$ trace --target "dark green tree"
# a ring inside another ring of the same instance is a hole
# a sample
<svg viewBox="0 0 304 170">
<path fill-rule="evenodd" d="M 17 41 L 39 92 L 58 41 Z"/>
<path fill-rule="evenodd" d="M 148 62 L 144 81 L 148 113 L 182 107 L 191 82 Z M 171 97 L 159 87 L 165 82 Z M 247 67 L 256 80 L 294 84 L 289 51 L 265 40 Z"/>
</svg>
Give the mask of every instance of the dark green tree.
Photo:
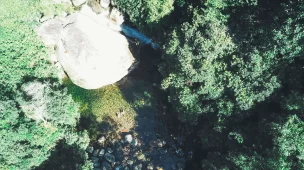
<svg viewBox="0 0 304 170">
<path fill-rule="evenodd" d="M 194 122 L 203 113 L 214 113 L 220 117 L 226 117 L 238 113 L 243 110 L 248 110 L 258 103 L 263 101 L 272 94 L 275 90 L 281 86 L 280 81 L 283 72 L 294 59 L 302 55 L 303 51 L 300 45 L 304 37 L 301 10 L 303 3 L 301 2 L 296 3 L 290 2 L 283 4 L 278 3 L 273 11 L 266 10 L 273 4 L 265 4 L 259 1 L 253 1 L 246 3 L 243 1 L 228 1 L 215 0 L 211 1 L 207 1 L 201 4 L 202 8 L 192 6 L 188 6 L 188 15 L 182 20 L 188 20 L 176 28 L 170 34 L 165 46 L 165 53 L 162 58 L 166 61 L 159 67 L 165 78 L 162 83 L 164 89 L 168 89 L 170 93 L 169 99 L 180 114 L 180 119 L 186 121 Z M 298 10 L 292 10 L 293 7 Z"/>
<path fill-rule="evenodd" d="M 174 0 L 115 0 L 116 3 L 119 8 L 124 12 L 129 15 L 130 19 L 130 21 L 134 23 L 138 28 L 142 29 L 146 29 L 150 27 L 153 27 L 158 25 L 161 19 L 162 19 L 171 13 L 174 9 L 173 4 L 174 4 Z"/>
</svg>

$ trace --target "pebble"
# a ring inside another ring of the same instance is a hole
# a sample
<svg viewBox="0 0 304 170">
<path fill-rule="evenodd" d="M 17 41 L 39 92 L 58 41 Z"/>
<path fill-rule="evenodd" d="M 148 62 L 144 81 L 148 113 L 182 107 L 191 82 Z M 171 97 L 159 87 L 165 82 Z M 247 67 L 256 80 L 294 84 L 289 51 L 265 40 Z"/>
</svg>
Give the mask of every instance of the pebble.
<svg viewBox="0 0 304 170">
<path fill-rule="evenodd" d="M 100 149 L 100 151 L 98 155 L 99 157 L 103 157 L 105 153 L 105 150 L 104 149 Z"/>
<path fill-rule="evenodd" d="M 137 164 L 139 165 L 134 166 L 133 170 L 141 170 L 142 168 L 142 164 Z"/>
<path fill-rule="evenodd" d="M 113 163 L 111 162 L 115 162 L 115 158 L 114 155 L 110 154 L 111 153 L 106 153 L 104 156 L 104 157 L 107 161 Z"/>
<path fill-rule="evenodd" d="M 149 165 L 148 163 L 147 170 L 153 170 L 153 166 L 151 163 Z"/>
<path fill-rule="evenodd" d="M 126 142 L 131 143 L 133 140 L 133 138 L 131 134 L 129 134 L 125 136 L 125 141 L 128 141 Z"/>
<path fill-rule="evenodd" d="M 129 165 L 133 165 L 134 161 L 132 160 L 127 160 L 127 164 Z"/>
<path fill-rule="evenodd" d="M 100 149 L 96 149 L 93 153 L 94 158 L 95 157 L 98 156 L 99 150 Z"/>
<path fill-rule="evenodd" d="M 103 168 L 101 169 L 106 170 L 111 170 L 112 169 L 111 165 L 107 162 L 104 161 L 102 164 L 102 166 Z"/>
<path fill-rule="evenodd" d="M 94 149 L 92 146 L 88 146 L 86 150 L 88 153 L 93 153 Z"/>
<path fill-rule="evenodd" d="M 112 152 L 113 154 L 113 149 L 112 148 L 108 148 L 107 151 L 107 152 L 111 154 Z"/>
<path fill-rule="evenodd" d="M 102 138 L 101 136 L 98 140 L 98 144 L 99 143 L 103 145 L 106 139 L 103 135 Z"/>
<path fill-rule="evenodd" d="M 91 157 L 92 162 L 95 163 L 99 161 L 99 158 L 95 157 Z"/>
<path fill-rule="evenodd" d="M 98 167 L 100 167 L 100 163 L 96 162 L 92 165 L 97 168 Z"/>
</svg>

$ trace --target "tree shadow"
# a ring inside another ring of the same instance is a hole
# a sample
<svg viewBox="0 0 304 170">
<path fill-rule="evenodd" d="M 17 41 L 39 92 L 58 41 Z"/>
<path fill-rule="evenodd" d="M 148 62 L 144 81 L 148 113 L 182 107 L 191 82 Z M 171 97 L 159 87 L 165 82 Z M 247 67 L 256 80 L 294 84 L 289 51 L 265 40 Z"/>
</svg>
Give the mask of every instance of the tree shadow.
<svg viewBox="0 0 304 170">
<path fill-rule="evenodd" d="M 51 154 L 48 160 L 35 169 L 36 170 L 72 170 L 81 169 L 80 167 L 84 164 L 87 158 L 86 153 L 84 150 L 79 148 L 76 144 L 70 145 L 66 144 L 65 141 L 60 141 L 57 145 L 53 152 Z"/>
</svg>

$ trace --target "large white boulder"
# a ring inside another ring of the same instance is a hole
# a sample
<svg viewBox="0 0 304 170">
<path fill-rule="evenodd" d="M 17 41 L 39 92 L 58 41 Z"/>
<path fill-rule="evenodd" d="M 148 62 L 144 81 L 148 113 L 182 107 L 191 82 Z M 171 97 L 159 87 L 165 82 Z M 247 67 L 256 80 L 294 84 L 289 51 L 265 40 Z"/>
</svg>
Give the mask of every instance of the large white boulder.
<svg viewBox="0 0 304 170">
<path fill-rule="evenodd" d="M 135 62 L 135 59 L 129 49 L 129 44 L 127 40 L 123 35 L 119 33 L 119 28 L 117 25 L 111 26 L 111 22 L 105 20 L 105 18 L 99 18 L 92 10 L 85 9 L 66 17 L 65 22 L 61 19 L 55 19 L 58 23 L 53 20 L 48 21 L 42 24 L 42 26 L 38 30 L 38 34 L 47 39 L 49 44 L 56 41 L 57 50 L 57 58 L 67 74 L 74 84 L 86 89 L 96 89 L 117 82 L 129 73 L 134 67 L 132 66 Z M 39 32 L 43 32 L 45 34 L 39 34 Z M 55 32 L 52 28 L 56 29 Z M 50 29 L 47 25 L 51 27 Z"/>
</svg>

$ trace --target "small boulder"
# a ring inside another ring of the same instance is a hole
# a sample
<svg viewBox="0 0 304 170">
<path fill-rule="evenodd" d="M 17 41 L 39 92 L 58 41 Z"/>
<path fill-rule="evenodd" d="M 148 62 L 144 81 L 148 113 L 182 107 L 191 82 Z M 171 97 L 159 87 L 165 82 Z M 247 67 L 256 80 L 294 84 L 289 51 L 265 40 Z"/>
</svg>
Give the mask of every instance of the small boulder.
<svg viewBox="0 0 304 170">
<path fill-rule="evenodd" d="M 139 164 L 135 166 L 134 165 L 133 170 L 142 170 L 142 164 Z"/>
<path fill-rule="evenodd" d="M 100 0 L 100 6 L 104 8 L 108 8 L 111 2 L 110 0 Z"/>
<path fill-rule="evenodd" d="M 129 134 L 125 136 L 125 141 L 129 143 L 131 143 L 133 140 L 133 138 L 131 134 Z"/>
<path fill-rule="evenodd" d="M 110 164 L 108 162 L 104 161 L 102 164 L 102 170 L 112 170 L 112 168 Z"/>
<path fill-rule="evenodd" d="M 150 164 L 152 163 L 148 164 L 147 169 L 148 170 L 153 170 L 154 169 L 152 164 Z"/>
<path fill-rule="evenodd" d="M 111 2 L 110 2 L 112 6 L 117 6 L 117 4 L 116 0 L 111 0 Z"/>
<path fill-rule="evenodd" d="M 113 149 L 112 148 L 108 148 L 107 151 L 107 152 L 111 154 L 112 152 L 113 154 Z"/>
<path fill-rule="evenodd" d="M 114 8 L 111 10 L 111 12 L 109 18 L 113 21 L 118 25 L 120 25 L 124 22 L 124 18 L 122 14 L 118 9 Z"/>
<path fill-rule="evenodd" d="M 88 153 L 93 153 L 94 149 L 92 146 L 88 146 L 86 150 Z"/>
<path fill-rule="evenodd" d="M 127 164 L 129 165 L 133 165 L 134 161 L 132 160 L 127 160 Z"/>
<path fill-rule="evenodd" d="M 103 157 L 105 153 L 105 150 L 104 149 L 100 149 L 100 151 L 98 155 L 99 157 Z"/>
<path fill-rule="evenodd" d="M 93 163 L 96 163 L 100 160 L 96 157 L 91 157 L 91 159 Z"/>
<path fill-rule="evenodd" d="M 132 147 L 133 146 L 137 146 L 138 144 L 137 140 L 135 139 L 134 138 L 131 142 Z"/>
<path fill-rule="evenodd" d="M 111 153 L 106 153 L 104 156 L 104 157 L 107 161 L 111 163 L 114 162 L 115 162 L 115 158 L 114 155 L 110 154 Z"/>
<path fill-rule="evenodd" d="M 96 149 L 93 153 L 94 158 L 95 157 L 98 156 L 99 150 L 100 149 Z"/>
<path fill-rule="evenodd" d="M 100 167 L 100 163 L 96 162 L 94 162 L 93 166 L 97 168 Z"/>
<path fill-rule="evenodd" d="M 73 5 L 76 7 L 78 7 L 82 5 L 87 1 L 85 0 L 71 0 Z"/>
<path fill-rule="evenodd" d="M 92 11 L 96 13 L 96 14 L 100 14 L 102 11 L 102 9 L 99 3 L 95 0 L 88 0 L 87 3 L 88 6 L 91 7 Z"/>
<path fill-rule="evenodd" d="M 103 145 L 106 140 L 107 139 L 103 136 L 99 138 L 98 141 L 99 144 Z"/>
</svg>

